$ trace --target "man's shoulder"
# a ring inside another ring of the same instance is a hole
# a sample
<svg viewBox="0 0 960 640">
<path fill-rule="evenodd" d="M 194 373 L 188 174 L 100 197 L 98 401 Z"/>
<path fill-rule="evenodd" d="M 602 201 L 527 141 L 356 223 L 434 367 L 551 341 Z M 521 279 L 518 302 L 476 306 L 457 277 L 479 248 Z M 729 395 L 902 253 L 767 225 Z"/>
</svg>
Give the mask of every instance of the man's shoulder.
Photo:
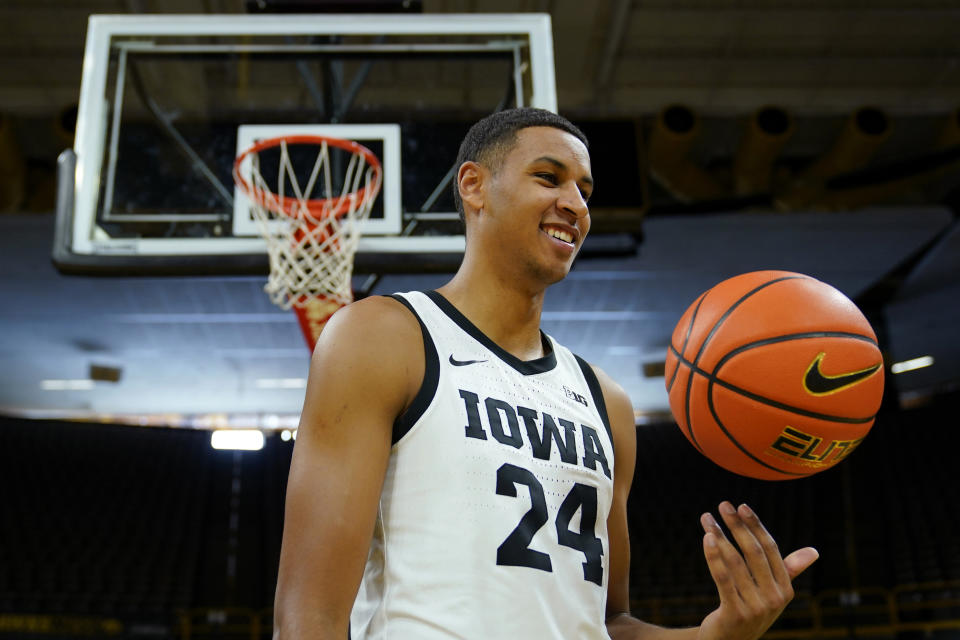
<svg viewBox="0 0 960 640">
<path fill-rule="evenodd" d="M 324 329 L 317 346 L 318 351 L 341 348 L 345 345 L 358 352 L 383 352 L 400 353 L 421 348 L 421 332 L 417 318 L 399 300 L 386 296 L 371 296 L 352 303 L 338 310 L 331 318 Z"/>
<path fill-rule="evenodd" d="M 311 364 L 311 379 L 317 380 L 315 387 L 329 386 L 334 380 L 342 397 L 353 397 L 359 403 L 370 403 L 370 391 L 376 390 L 375 397 L 386 404 L 389 415 L 398 416 L 414 394 L 419 383 L 418 370 L 424 366 L 424 348 L 419 324 L 415 316 L 399 301 L 388 297 L 372 296 L 352 303 L 338 310 L 323 329 L 313 354 Z"/>
<path fill-rule="evenodd" d="M 388 330 L 401 330 L 405 327 L 417 328 L 418 324 L 416 318 L 403 302 L 391 296 L 382 296 L 378 295 L 362 299 L 345 306 L 336 312 L 331 319 L 330 324 L 334 326 L 344 328 L 348 327 L 356 331 L 360 330 L 365 331 L 373 329 Z"/>
</svg>

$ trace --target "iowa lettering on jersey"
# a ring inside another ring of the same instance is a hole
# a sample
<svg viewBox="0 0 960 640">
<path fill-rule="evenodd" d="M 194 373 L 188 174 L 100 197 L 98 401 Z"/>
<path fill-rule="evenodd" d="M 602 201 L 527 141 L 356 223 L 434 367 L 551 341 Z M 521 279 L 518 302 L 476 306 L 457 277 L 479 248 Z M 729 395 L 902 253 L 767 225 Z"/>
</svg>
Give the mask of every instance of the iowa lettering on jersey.
<svg viewBox="0 0 960 640">
<path fill-rule="evenodd" d="M 528 442 L 536 459 L 549 460 L 554 446 L 558 449 L 560 461 L 574 465 L 579 464 L 588 469 L 597 470 L 598 465 L 607 478 L 612 478 L 610 467 L 597 431 L 588 425 L 580 424 L 578 429 L 573 421 L 521 406 L 515 406 L 503 400 L 487 397 L 482 401 L 477 393 L 460 389 L 459 394 L 464 403 L 467 421 L 465 428 L 466 437 L 482 440 L 488 440 L 488 434 L 481 416 L 481 407 L 485 414 L 490 436 L 500 444 L 518 449 Z M 583 456 L 578 459 L 578 439 Z M 519 425 L 522 419 L 523 428 Z"/>
</svg>

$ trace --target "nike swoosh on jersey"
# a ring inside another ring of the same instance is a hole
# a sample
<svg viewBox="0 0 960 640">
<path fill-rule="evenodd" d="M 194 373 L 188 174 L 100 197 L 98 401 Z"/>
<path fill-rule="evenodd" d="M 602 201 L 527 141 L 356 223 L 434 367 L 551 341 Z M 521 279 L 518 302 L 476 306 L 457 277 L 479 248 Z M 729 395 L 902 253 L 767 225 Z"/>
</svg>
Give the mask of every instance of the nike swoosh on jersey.
<svg viewBox="0 0 960 640">
<path fill-rule="evenodd" d="M 464 366 L 479 363 L 485 362 L 488 360 L 466 360 L 464 361 L 456 360 L 451 353 L 449 357 L 449 361 L 452 365 L 457 366 Z"/>
<path fill-rule="evenodd" d="M 882 363 L 860 370 L 836 375 L 826 375 L 821 372 L 820 364 L 826 354 L 822 351 L 816 357 L 808 368 L 803 379 L 803 385 L 805 390 L 812 395 L 819 396 L 832 394 L 855 385 L 870 377 L 881 367 Z"/>
</svg>

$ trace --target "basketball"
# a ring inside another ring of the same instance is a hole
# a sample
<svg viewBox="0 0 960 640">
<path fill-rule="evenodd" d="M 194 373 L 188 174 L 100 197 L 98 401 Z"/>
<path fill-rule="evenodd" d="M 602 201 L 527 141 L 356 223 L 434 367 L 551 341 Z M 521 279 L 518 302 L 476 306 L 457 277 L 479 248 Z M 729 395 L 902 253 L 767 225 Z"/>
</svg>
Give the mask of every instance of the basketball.
<svg viewBox="0 0 960 640">
<path fill-rule="evenodd" d="M 687 309 L 674 329 L 666 357 L 665 379 L 671 410 L 682 433 L 699 451 L 721 467 L 741 475 L 764 480 L 785 480 L 803 477 L 828 469 L 849 456 L 869 432 L 881 403 L 884 382 L 883 363 L 876 336 L 866 318 L 851 300 L 828 284 L 802 274 L 782 271 L 755 271 L 724 280 L 699 296 Z"/>
</svg>

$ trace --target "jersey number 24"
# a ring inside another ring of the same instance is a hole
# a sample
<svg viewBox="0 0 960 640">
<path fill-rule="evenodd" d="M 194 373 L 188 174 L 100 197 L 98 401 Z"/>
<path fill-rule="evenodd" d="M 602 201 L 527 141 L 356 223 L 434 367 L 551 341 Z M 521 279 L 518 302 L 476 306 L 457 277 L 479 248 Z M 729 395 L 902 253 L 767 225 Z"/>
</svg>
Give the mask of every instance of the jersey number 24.
<svg viewBox="0 0 960 640">
<path fill-rule="evenodd" d="M 518 497 L 518 486 L 522 485 L 528 488 L 531 503 L 531 507 L 497 550 L 497 565 L 529 567 L 552 573 L 552 563 L 549 554 L 529 548 L 530 543 L 535 535 L 547 522 L 549 518 L 543 486 L 532 472 L 524 468 L 507 463 L 497 470 L 496 493 L 503 496 Z M 597 491 L 595 486 L 576 483 L 560 505 L 555 522 L 559 544 L 584 553 L 583 573 L 586 580 L 602 586 L 602 542 L 595 534 L 597 511 Z M 581 510 L 580 531 L 571 530 L 570 523 L 577 510 Z"/>
</svg>

